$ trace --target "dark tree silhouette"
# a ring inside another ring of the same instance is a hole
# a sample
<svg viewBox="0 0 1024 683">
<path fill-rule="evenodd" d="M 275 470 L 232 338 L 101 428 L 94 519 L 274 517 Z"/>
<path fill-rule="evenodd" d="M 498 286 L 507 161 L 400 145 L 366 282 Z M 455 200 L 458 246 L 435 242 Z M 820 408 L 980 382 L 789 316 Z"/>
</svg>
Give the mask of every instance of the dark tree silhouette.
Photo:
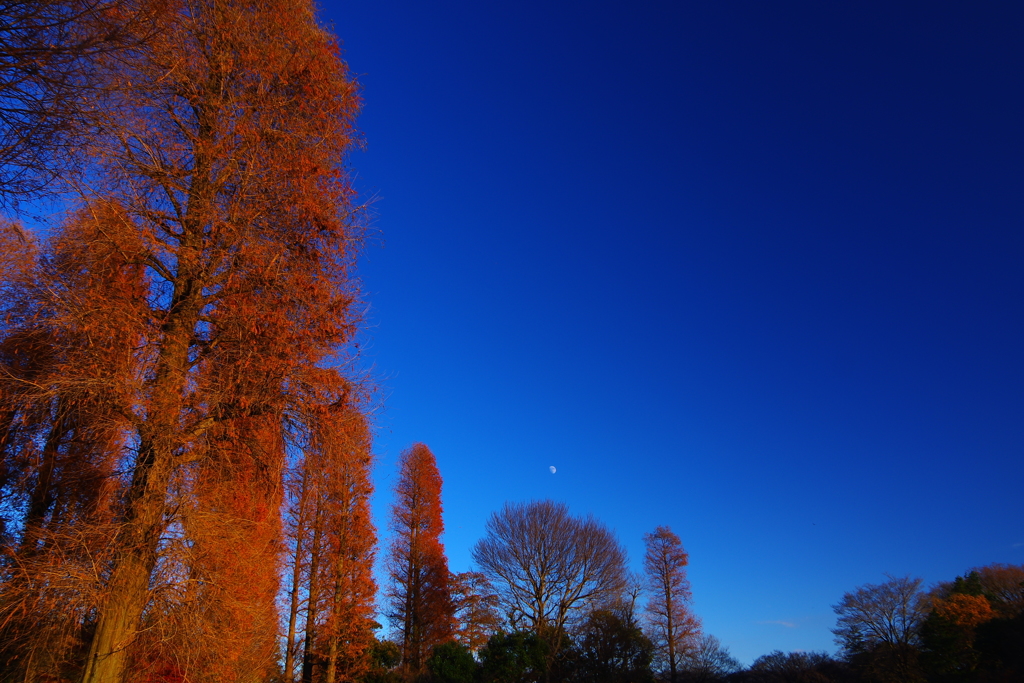
<svg viewBox="0 0 1024 683">
<path fill-rule="evenodd" d="M 513 629 L 532 630 L 548 644 L 550 666 L 564 643 L 566 630 L 572 620 L 583 616 L 590 608 L 613 602 L 620 597 L 627 583 L 625 552 L 611 531 L 593 518 L 577 518 L 570 515 L 566 505 L 550 501 L 537 501 L 523 504 L 508 503 L 486 522 L 486 536 L 477 543 L 472 552 L 473 559 L 494 585 L 507 620 Z"/>
</svg>

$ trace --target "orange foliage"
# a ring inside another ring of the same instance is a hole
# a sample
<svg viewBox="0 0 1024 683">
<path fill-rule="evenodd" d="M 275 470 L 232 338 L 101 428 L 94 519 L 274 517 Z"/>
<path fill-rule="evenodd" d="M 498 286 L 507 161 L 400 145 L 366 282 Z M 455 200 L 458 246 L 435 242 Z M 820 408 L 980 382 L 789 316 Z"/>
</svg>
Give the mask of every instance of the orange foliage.
<svg viewBox="0 0 1024 683">
<path fill-rule="evenodd" d="M 373 641 L 376 585 L 373 575 L 376 539 L 369 499 L 373 490 L 369 476 L 371 464 L 369 431 L 364 417 L 351 406 L 342 405 L 327 410 L 316 436 L 312 457 L 307 455 L 306 466 L 324 481 L 319 504 L 323 561 L 319 563 L 323 574 L 318 580 L 323 619 L 314 636 L 318 657 L 323 663 L 323 682 L 328 683 L 358 681 L 370 668 L 370 651 Z"/>
<path fill-rule="evenodd" d="M 377 540 L 369 503 L 373 490 L 370 474 L 372 463 L 369 426 L 347 386 L 334 404 L 312 411 L 307 415 L 309 442 L 305 444 L 304 455 L 289 472 L 287 530 L 289 575 L 287 624 L 284 669 L 287 681 L 301 675 L 302 681 L 355 681 L 369 669 L 373 638 L 376 584 L 372 574 Z"/>
<path fill-rule="evenodd" d="M 464 645 L 472 652 L 476 653 L 485 646 L 491 636 L 498 632 L 501 622 L 499 611 L 500 599 L 486 575 L 481 572 L 469 571 L 452 575 L 452 594 L 458 627 L 455 637 L 458 642 Z"/>
<path fill-rule="evenodd" d="M 933 609 L 936 614 L 952 623 L 965 628 L 972 629 L 979 625 L 996 617 L 997 615 L 986 598 L 978 595 L 955 594 L 945 599 L 935 599 L 933 603 Z"/>
<path fill-rule="evenodd" d="M 443 545 L 440 540 L 443 530 L 441 495 L 442 480 L 433 454 L 425 444 L 417 443 L 402 453 L 399 463 L 399 477 L 396 486 L 396 501 L 392 507 L 391 529 L 393 537 L 386 565 L 391 584 L 387 589 L 388 614 L 401 638 L 403 669 L 409 674 L 420 674 L 433 647 L 452 639 L 455 631 L 454 616 L 455 609 L 451 596 L 451 580 Z"/>
<path fill-rule="evenodd" d="M 321 599 L 330 602 L 319 630 L 339 679 L 365 651 L 373 590 L 369 570 L 374 539 L 368 511 L 369 434 L 362 416 L 343 399 L 348 386 L 338 358 L 358 324 L 352 265 L 360 239 L 351 187 L 341 162 L 356 138 L 357 93 L 332 37 L 317 25 L 310 0 L 147 0 L 146 40 L 127 53 L 99 54 L 93 112 L 102 119 L 80 155 L 91 170 L 81 207 L 39 255 L 10 225 L 0 231 L 5 252 L 0 261 L 3 325 L 0 329 L 0 487 L 20 523 L 5 552 L 14 559 L 0 586 L 0 655 L 22 663 L 21 677 L 64 676 L 75 661 L 87 663 L 74 677 L 87 683 L 146 678 L 174 670 L 191 681 L 251 679 L 269 671 L 275 654 L 283 482 L 289 453 L 314 443 L 305 460 L 332 463 L 318 489 L 323 530 Z M 323 447 L 343 433 L 357 434 L 358 448 Z"/>
</svg>

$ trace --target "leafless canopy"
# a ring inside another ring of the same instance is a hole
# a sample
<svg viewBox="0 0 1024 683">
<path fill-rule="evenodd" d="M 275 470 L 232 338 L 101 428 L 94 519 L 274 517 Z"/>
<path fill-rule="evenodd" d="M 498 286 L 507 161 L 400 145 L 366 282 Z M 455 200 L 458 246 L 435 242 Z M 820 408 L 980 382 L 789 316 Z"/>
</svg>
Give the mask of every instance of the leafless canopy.
<svg viewBox="0 0 1024 683">
<path fill-rule="evenodd" d="M 98 87 L 94 75 L 94 57 L 102 53 L 128 48 L 137 37 L 134 24 L 145 19 L 132 0 L 0 0 L 0 206 L 46 191 L 54 178 L 67 171 L 81 153 L 76 139 L 90 127 L 90 95 Z"/>
<path fill-rule="evenodd" d="M 559 632 L 571 618 L 587 608 L 613 601 L 623 591 L 627 578 L 625 551 L 609 529 L 591 517 L 579 518 L 571 516 L 566 505 L 547 500 L 524 503 L 508 503 L 487 521 L 485 538 L 478 542 L 472 553 L 475 562 L 494 584 L 510 627 L 530 629 L 541 634 L 550 629 Z"/>
<path fill-rule="evenodd" d="M 920 626 L 927 615 L 927 606 L 924 594 L 920 590 L 922 579 L 906 577 L 889 577 L 888 581 L 877 585 L 868 584 L 844 595 L 842 600 L 833 608 L 839 618 L 835 630 L 836 642 L 852 653 L 872 648 L 881 645 L 892 649 L 915 644 Z"/>
</svg>

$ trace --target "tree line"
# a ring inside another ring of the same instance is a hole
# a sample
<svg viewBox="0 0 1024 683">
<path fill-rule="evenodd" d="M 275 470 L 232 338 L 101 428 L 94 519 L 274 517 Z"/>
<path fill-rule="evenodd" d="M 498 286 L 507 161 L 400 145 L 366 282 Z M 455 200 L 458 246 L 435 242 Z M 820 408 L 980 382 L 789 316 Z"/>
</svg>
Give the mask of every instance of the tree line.
<svg viewBox="0 0 1024 683">
<path fill-rule="evenodd" d="M 664 525 L 645 535 L 644 572 L 630 573 L 625 550 L 610 528 L 594 518 L 573 516 L 565 504 L 547 500 L 506 504 L 486 521 L 484 537 L 471 550 L 476 569 L 460 573 L 450 573 L 443 545 L 442 480 L 433 454 L 425 444 L 415 444 L 401 455 L 390 525 L 391 541 L 385 561 L 388 579 L 383 613 L 391 627 L 390 637 L 375 641 L 369 681 L 493 682 L 608 681 L 654 681 L 655 671 L 671 682 L 683 680 L 683 674 L 696 666 L 695 653 L 717 656 L 717 665 L 734 662 L 716 640 L 702 635 L 700 622 L 691 610 L 691 593 L 686 571 L 689 559 L 678 536 Z"/>
<path fill-rule="evenodd" d="M 548 500 L 506 504 L 486 521 L 485 534 L 471 550 L 476 570 L 450 575 L 439 538 L 443 530 L 439 472 L 429 448 L 419 443 L 403 455 L 391 530 L 395 537 L 388 562 L 392 640 L 377 640 L 371 682 L 418 680 L 425 683 L 546 683 L 553 681 L 608 683 L 997 683 L 1024 680 L 1024 566 L 996 564 L 980 567 L 925 591 L 920 578 L 892 577 L 879 585 L 865 585 L 845 594 L 835 606 L 837 656 L 821 652 L 771 652 L 744 668 L 714 636 L 702 632 L 700 620 L 692 611 L 690 586 L 685 573 L 689 558 L 678 536 L 664 525 L 644 536 L 643 572 L 630 573 L 624 548 L 606 526 L 594 518 L 572 516 L 566 505 Z M 413 595 L 426 596 L 426 588 L 413 588 L 416 574 L 434 597 L 417 602 Z M 417 559 L 408 550 L 417 543 L 427 550 Z M 436 590 L 448 575 L 448 590 Z"/>
</svg>

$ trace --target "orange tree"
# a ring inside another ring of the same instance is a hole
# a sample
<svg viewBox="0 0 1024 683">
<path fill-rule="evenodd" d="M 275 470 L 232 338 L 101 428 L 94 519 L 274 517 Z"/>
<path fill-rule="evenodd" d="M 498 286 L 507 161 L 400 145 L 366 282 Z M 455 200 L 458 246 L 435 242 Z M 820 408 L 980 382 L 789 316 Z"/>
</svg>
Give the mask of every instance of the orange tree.
<svg viewBox="0 0 1024 683">
<path fill-rule="evenodd" d="M 426 445 L 417 442 L 401 454 L 390 527 L 392 539 L 386 562 L 389 584 L 386 591 L 387 613 L 401 641 L 402 668 L 409 676 L 421 673 L 433 647 L 453 639 L 455 607 L 451 595 L 451 580 L 444 548 L 440 540 L 443 530 L 441 495 L 442 480 L 433 454 Z"/>
<path fill-rule="evenodd" d="M 312 434 L 331 428 L 349 383 L 335 364 L 355 331 L 353 261 L 360 242 L 352 191 L 341 161 L 354 142 L 358 96 L 332 36 L 319 27 L 307 0 L 152 0 L 147 40 L 94 58 L 96 128 L 78 151 L 90 166 L 80 185 L 81 207 L 47 245 L 16 244 L 22 260 L 4 272 L 5 316 L 0 338 L 0 411 L 7 538 L 0 587 L 0 638 L 20 677 L 73 676 L 87 683 L 120 681 L 154 675 L 235 680 L 258 677 L 274 666 L 282 477 L 292 451 L 312 442 Z M 323 632 L 327 648 L 343 627 L 334 622 Z M 332 598 L 334 616 L 344 601 Z"/>
</svg>

